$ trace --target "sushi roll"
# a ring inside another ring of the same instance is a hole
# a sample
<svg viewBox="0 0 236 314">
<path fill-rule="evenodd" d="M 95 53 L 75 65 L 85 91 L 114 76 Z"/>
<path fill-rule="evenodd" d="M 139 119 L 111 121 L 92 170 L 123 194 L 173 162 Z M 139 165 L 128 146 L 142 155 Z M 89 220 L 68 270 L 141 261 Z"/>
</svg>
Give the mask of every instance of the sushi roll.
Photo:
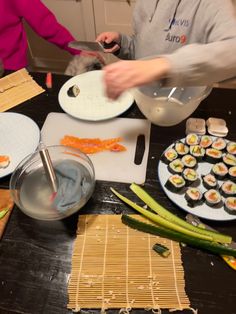
<svg viewBox="0 0 236 314">
<path fill-rule="evenodd" d="M 229 176 L 230 180 L 234 181 L 235 183 L 236 181 L 236 166 L 232 166 L 234 167 L 230 167 L 228 171 Z"/>
<path fill-rule="evenodd" d="M 224 207 L 225 211 L 232 215 L 236 215 L 236 197 L 227 197 L 225 200 Z"/>
<path fill-rule="evenodd" d="M 215 139 L 212 144 L 212 148 L 220 150 L 224 150 L 225 149 L 227 144 L 225 140 L 223 138 L 219 137 Z"/>
<path fill-rule="evenodd" d="M 193 145 L 198 145 L 199 143 L 199 139 L 198 135 L 194 133 L 191 133 L 187 135 L 185 139 L 185 143 L 190 146 Z"/>
<path fill-rule="evenodd" d="M 187 202 L 188 206 L 193 207 L 194 207 L 201 204 L 202 202 L 202 192 L 197 188 L 189 187 L 186 192 L 185 194 L 185 198 Z"/>
<path fill-rule="evenodd" d="M 206 174 L 208 175 L 204 175 L 202 176 L 202 180 L 203 186 L 207 189 L 216 189 L 218 188 L 218 184 L 217 180 L 214 175 L 210 174 Z"/>
<path fill-rule="evenodd" d="M 227 152 L 231 154 L 236 155 L 236 142 L 231 142 L 233 141 L 229 142 L 228 143 L 226 147 Z"/>
<path fill-rule="evenodd" d="M 200 146 L 206 149 L 207 148 L 211 146 L 213 141 L 211 137 L 208 135 L 203 135 L 200 140 Z"/>
<path fill-rule="evenodd" d="M 169 171 L 173 174 L 181 174 L 183 172 L 184 166 L 183 162 L 178 158 L 179 159 L 176 159 L 169 163 L 168 168 Z"/>
<path fill-rule="evenodd" d="M 185 168 L 187 169 L 184 169 L 183 174 L 183 178 L 185 179 L 186 183 L 186 185 L 190 185 L 196 182 L 197 182 L 198 178 L 198 174 L 197 173 L 194 169 L 189 168 Z"/>
<path fill-rule="evenodd" d="M 175 142 L 175 147 L 174 147 L 179 156 L 183 156 L 189 153 L 189 147 L 183 143 L 181 142 L 177 142 L 176 144 Z"/>
<path fill-rule="evenodd" d="M 226 176 L 228 173 L 228 169 L 226 165 L 222 162 L 218 163 L 217 163 L 213 166 L 211 171 L 214 176 L 218 179 L 223 180 Z"/>
<path fill-rule="evenodd" d="M 171 148 L 167 150 L 166 150 L 162 156 L 162 159 L 164 163 L 168 164 L 172 161 L 176 159 L 177 159 L 178 155 L 176 151 L 174 150 L 176 149 Z"/>
<path fill-rule="evenodd" d="M 190 146 L 190 154 L 195 157 L 198 161 L 202 160 L 203 156 L 204 158 L 205 153 L 205 149 L 200 146 L 201 145 L 192 145 L 194 146 Z"/>
<path fill-rule="evenodd" d="M 9 167 L 7 166 L 10 164 L 10 160 L 9 156 L 5 155 L 0 155 L 0 169 L 3 168 Z"/>
<path fill-rule="evenodd" d="M 207 148 L 206 150 L 205 159 L 207 162 L 212 163 L 216 163 L 220 161 L 221 161 L 222 157 L 222 152 L 219 150 L 212 148 Z"/>
<path fill-rule="evenodd" d="M 77 97 L 79 95 L 80 91 L 79 87 L 76 85 L 71 86 L 68 90 L 67 93 L 69 97 Z"/>
<path fill-rule="evenodd" d="M 185 167 L 191 168 L 195 168 L 197 165 L 197 161 L 195 157 L 189 154 L 186 155 L 181 158 L 183 159 L 181 159 Z"/>
<path fill-rule="evenodd" d="M 166 183 L 166 187 L 171 191 L 177 193 L 177 192 L 181 192 L 183 188 L 184 188 L 186 183 L 183 177 L 177 174 L 173 175 L 171 175 L 168 179 Z"/>
<path fill-rule="evenodd" d="M 228 154 L 223 155 L 223 161 L 226 165 L 230 167 L 232 166 L 236 166 L 236 156 L 235 156 L 231 154 L 227 153 Z"/>
<path fill-rule="evenodd" d="M 222 195 L 222 196 L 227 197 L 232 196 L 236 196 L 236 183 L 233 182 L 229 180 L 225 181 L 221 186 L 220 191 Z"/>
<path fill-rule="evenodd" d="M 210 207 L 215 207 L 221 205 L 222 201 L 222 198 L 220 194 L 217 190 L 213 189 L 211 189 L 209 190 L 204 193 L 204 197 L 207 205 L 212 206 Z"/>
</svg>

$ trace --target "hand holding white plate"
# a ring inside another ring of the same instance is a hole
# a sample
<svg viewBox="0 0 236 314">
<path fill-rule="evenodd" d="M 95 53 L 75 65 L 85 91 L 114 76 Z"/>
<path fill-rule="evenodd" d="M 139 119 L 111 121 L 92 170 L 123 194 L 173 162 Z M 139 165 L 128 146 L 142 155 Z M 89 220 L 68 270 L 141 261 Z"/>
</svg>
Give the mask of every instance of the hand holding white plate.
<svg viewBox="0 0 236 314">
<path fill-rule="evenodd" d="M 74 77 L 68 80 L 62 87 L 59 92 L 59 103 L 61 107 L 65 112 L 74 117 L 84 120 L 91 121 L 95 121 L 106 120 L 118 116 L 124 112 L 133 104 L 134 100 L 132 95 L 128 92 L 123 93 L 117 100 L 113 101 L 107 98 L 105 94 L 105 89 L 103 81 L 103 73 L 102 69 L 97 71 L 92 71 L 81 74 Z M 68 90 L 76 84 L 79 88 L 79 94 L 74 97 L 68 95 Z"/>
</svg>

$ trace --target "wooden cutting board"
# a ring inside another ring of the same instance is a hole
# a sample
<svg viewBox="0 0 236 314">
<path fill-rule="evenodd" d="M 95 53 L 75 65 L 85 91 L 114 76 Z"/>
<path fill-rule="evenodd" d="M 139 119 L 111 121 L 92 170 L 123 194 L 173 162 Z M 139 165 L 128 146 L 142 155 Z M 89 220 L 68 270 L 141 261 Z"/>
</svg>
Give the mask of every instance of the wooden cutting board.
<svg viewBox="0 0 236 314">
<path fill-rule="evenodd" d="M 5 228 L 7 224 L 9 218 L 14 205 L 13 201 L 11 197 L 10 192 L 9 190 L 0 189 L 0 211 L 5 208 L 9 208 L 9 210 L 6 214 L 1 220 L 0 218 L 0 240 L 2 236 Z"/>
<path fill-rule="evenodd" d="M 117 182 L 144 184 L 146 177 L 146 172 L 148 156 L 151 124 L 148 120 L 144 119 L 117 118 L 110 120 L 95 122 L 82 121 L 74 118 L 64 113 L 50 113 L 47 117 L 41 131 L 42 140 L 47 146 L 52 145 L 57 145 L 60 143 L 60 139 L 64 137 L 64 135 L 71 135 L 82 138 L 99 138 L 104 139 L 122 137 L 123 141 L 120 143 L 128 149 L 124 152 L 113 152 L 107 151 L 88 155 L 94 164 L 96 179 Z M 145 145 L 143 155 L 140 161 L 137 163 L 136 148 L 138 140 L 141 135 L 144 139 L 144 143 Z"/>
</svg>

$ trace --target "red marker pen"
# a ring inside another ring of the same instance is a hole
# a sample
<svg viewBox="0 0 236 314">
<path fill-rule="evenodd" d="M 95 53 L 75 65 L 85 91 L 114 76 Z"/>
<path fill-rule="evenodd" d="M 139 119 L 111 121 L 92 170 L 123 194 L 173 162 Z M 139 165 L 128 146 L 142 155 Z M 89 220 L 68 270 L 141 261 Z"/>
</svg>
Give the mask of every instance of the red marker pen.
<svg viewBox="0 0 236 314">
<path fill-rule="evenodd" d="M 50 72 L 49 71 L 46 75 L 46 82 L 45 83 L 48 89 L 52 88 L 52 73 Z"/>
</svg>

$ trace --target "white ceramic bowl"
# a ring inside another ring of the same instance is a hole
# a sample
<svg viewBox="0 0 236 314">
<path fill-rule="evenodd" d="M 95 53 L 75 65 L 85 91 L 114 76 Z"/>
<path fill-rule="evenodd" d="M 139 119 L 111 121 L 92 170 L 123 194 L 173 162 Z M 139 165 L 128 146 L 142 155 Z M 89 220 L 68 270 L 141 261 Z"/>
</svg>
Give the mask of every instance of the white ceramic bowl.
<svg viewBox="0 0 236 314">
<path fill-rule="evenodd" d="M 10 185 L 11 193 L 15 203 L 25 214 L 33 218 L 43 220 L 58 220 L 69 216 L 76 212 L 84 206 L 91 196 L 94 190 L 95 182 L 95 174 L 93 165 L 89 157 L 77 149 L 60 145 L 47 147 L 57 179 L 58 191 L 54 193 L 48 180 L 44 169 L 40 155 L 38 151 L 26 157 L 17 167 L 11 176 Z"/>
<path fill-rule="evenodd" d="M 190 87 L 162 88 L 156 83 L 147 85 L 137 88 L 133 89 L 133 95 L 137 105 L 146 118 L 150 120 L 153 124 L 161 126 L 172 126 L 178 124 L 192 114 L 196 109 L 202 100 L 208 96 L 211 91 L 211 87 L 204 86 Z"/>
</svg>

